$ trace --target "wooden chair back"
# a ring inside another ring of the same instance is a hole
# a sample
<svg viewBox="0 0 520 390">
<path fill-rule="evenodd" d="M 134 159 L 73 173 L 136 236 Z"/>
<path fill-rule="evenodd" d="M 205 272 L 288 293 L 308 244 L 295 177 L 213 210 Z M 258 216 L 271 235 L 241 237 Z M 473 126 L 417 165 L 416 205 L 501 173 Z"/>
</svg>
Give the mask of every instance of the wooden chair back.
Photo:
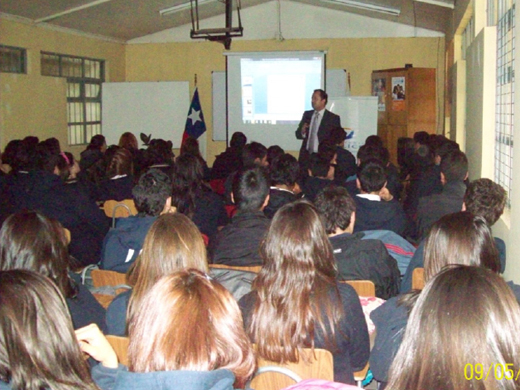
<svg viewBox="0 0 520 390">
<path fill-rule="evenodd" d="M 345 283 L 351 285 L 357 293 L 359 296 L 368 297 L 375 297 L 375 285 L 372 281 L 368 280 L 351 280 L 347 281 L 341 281 L 341 283 Z"/>
<path fill-rule="evenodd" d="M 314 355 L 310 348 L 304 348 L 302 352 L 308 359 L 304 359 L 301 355 L 299 363 L 293 363 L 281 364 L 265 360 L 259 357 L 257 359 L 258 368 L 271 366 L 287 368 L 296 374 L 302 379 L 322 379 L 334 381 L 333 358 L 331 352 L 323 349 L 314 349 Z M 253 378 L 250 386 L 256 390 L 279 390 L 294 384 L 294 380 L 283 374 L 275 372 L 265 372 Z"/>
<path fill-rule="evenodd" d="M 92 282 L 94 287 L 126 285 L 126 274 L 120 273 L 113 271 L 95 269 L 91 271 Z M 95 293 L 93 295 L 100 304 L 105 308 L 109 306 L 114 297 L 115 296 L 103 294 Z M 125 288 L 119 288 L 115 291 L 118 294 L 126 290 Z"/>
<path fill-rule="evenodd" d="M 128 337 L 124 337 L 109 335 L 105 336 L 114 350 L 120 363 L 128 367 L 128 351 L 129 339 Z"/>
<path fill-rule="evenodd" d="M 209 267 L 212 268 L 230 269 L 242 271 L 247 271 L 256 273 L 260 272 L 260 271 L 262 267 L 260 266 L 233 266 L 221 264 L 210 264 Z"/>
<path fill-rule="evenodd" d="M 424 268 L 415 268 L 412 274 L 412 289 L 416 289 L 421 290 L 423 289 L 425 284 L 424 277 Z"/>
<path fill-rule="evenodd" d="M 115 227 L 115 218 L 126 218 L 133 215 L 136 215 L 138 212 L 135 206 L 133 199 L 126 199 L 121 201 L 112 200 L 108 200 L 104 202 L 103 208 L 106 216 L 112 219 L 112 227 Z"/>
<path fill-rule="evenodd" d="M 70 244 L 71 240 L 71 233 L 69 229 L 65 228 L 63 228 L 64 233 L 67 245 Z"/>
</svg>

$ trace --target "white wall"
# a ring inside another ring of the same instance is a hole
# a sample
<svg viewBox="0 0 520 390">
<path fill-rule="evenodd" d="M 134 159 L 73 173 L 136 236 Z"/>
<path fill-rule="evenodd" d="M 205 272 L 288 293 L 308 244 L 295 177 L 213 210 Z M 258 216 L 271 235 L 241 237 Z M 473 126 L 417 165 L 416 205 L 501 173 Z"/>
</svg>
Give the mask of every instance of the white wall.
<svg viewBox="0 0 520 390">
<path fill-rule="evenodd" d="M 442 33 L 391 22 L 310 5 L 288 1 L 281 1 L 281 29 L 284 39 L 344 38 L 436 37 L 444 37 Z M 242 24 L 244 28 L 244 37 L 235 39 L 255 40 L 264 39 L 275 39 L 278 35 L 279 28 L 278 21 L 278 4 L 275 0 L 255 6 L 242 9 L 241 14 Z M 187 42 L 192 41 L 190 37 L 191 24 L 189 24 L 142 37 L 128 41 L 129 44 L 138 43 Z M 200 21 L 200 28 L 220 28 L 224 26 L 224 16 L 222 15 Z M 233 25 L 236 26 L 237 22 L 236 12 L 233 16 Z"/>
</svg>

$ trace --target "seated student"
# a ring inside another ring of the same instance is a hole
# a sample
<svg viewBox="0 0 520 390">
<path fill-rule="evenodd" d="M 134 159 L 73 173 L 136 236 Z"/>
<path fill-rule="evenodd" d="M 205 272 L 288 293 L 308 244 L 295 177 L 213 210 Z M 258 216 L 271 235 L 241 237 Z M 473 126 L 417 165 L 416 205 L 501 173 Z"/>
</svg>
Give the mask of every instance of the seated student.
<svg viewBox="0 0 520 390">
<path fill-rule="evenodd" d="M 200 159 L 193 155 L 189 154 L 185 154 L 178 157 L 173 168 L 172 189 L 172 205 L 176 207 L 178 212 L 180 212 L 192 219 L 202 233 L 208 237 L 210 242 L 214 239 L 219 228 L 220 228 L 228 223 L 228 219 L 222 198 L 211 190 L 212 189 L 203 182 L 203 166 Z"/>
<path fill-rule="evenodd" d="M 520 321 L 520 311 L 517 301 L 509 288 L 499 276 L 488 270 L 478 267 L 458 266 L 451 268 L 447 268 L 431 280 L 425 287 L 413 308 L 402 343 L 391 367 L 387 390 L 419 389 L 472 390 L 516 389 L 520 388 L 520 378 L 517 374 L 520 363 L 520 342 L 518 338 L 518 325 Z"/>
<path fill-rule="evenodd" d="M 501 186 L 488 179 L 483 178 L 470 182 L 464 197 L 464 202 L 466 206 L 466 210 L 476 216 L 482 216 L 490 229 L 503 213 L 507 198 L 507 193 Z M 401 292 L 407 292 L 411 290 L 412 286 L 412 277 L 414 269 L 423 267 L 424 261 L 424 250 L 425 240 L 423 240 L 418 247 L 403 277 L 401 287 Z M 501 274 L 505 271 L 506 263 L 506 250 L 504 241 L 497 237 L 494 237 L 496 247 L 498 251 L 501 265 L 500 270 Z"/>
<path fill-rule="evenodd" d="M 440 175 L 443 188 L 441 193 L 420 198 L 417 210 L 417 237 L 424 238 L 427 234 L 432 224 L 445 215 L 461 211 L 462 209 L 464 195 L 466 191 L 466 185 L 464 182 L 468 176 L 468 161 L 466 155 L 460 151 L 453 151 L 444 157 L 441 162 L 440 168 L 441 172 Z"/>
<path fill-rule="evenodd" d="M 402 236 L 404 235 L 407 229 L 407 220 L 400 204 L 386 189 L 387 177 L 383 166 L 377 160 L 370 160 L 360 165 L 359 170 L 358 177 L 356 181 L 360 193 L 354 197 L 356 205 L 356 224 L 354 228 L 354 232 L 369 230 L 390 230 Z"/>
<path fill-rule="evenodd" d="M 143 153 L 142 162 L 140 162 L 142 171 L 153 168 L 161 170 L 171 178 L 174 162 L 174 158 L 175 156 L 172 149 L 172 142 L 161 139 L 152 139 L 148 145 L 148 147 Z"/>
<path fill-rule="evenodd" d="M 113 151 L 107 166 L 106 173 L 106 177 L 100 184 L 98 190 L 98 195 L 97 200 L 100 201 L 113 200 L 120 201 L 132 198 L 132 189 L 134 185 L 133 166 L 133 160 L 131 152 L 123 148 L 114 146 L 115 150 Z"/>
<path fill-rule="evenodd" d="M 0 230 L 0 270 L 7 271 L 16 269 L 33 271 L 51 279 L 56 285 L 65 298 L 75 328 L 79 328 L 95 322 L 102 330 L 106 329 L 104 308 L 99 304 L 87 288 L 79 282 L 69 270 L 69 258 L 65 234 L 62 226 L 56 220 L 48 218 L 36 212 L 19 212 L 8 217 Z"/>
<path fill-rule="evenodd" d="M 126 324 L 128 306 L 136 305 L 151 288 L 155 282 L 163 276 L 171 274 L 181 269 L 194 268 L 207 272 L 208 270 L 206 250 L 201 234 L 192 221 L 184 215 L 179 213 L 166 213 L 157 218 L 150 228 L 144 241 L 142 252 L 127 274 L 127 282 L 134 288 L 120 294 L 115 298 L 107 309 L 106 320 L 109 334 L 121 336 L 126 335 Z"/>
<path fill-rule="evenodd" d="M 426 283 L 439 273 L 443 267 L 452 264 L 470 265 L 486 268 L 498 274 L 500 270 L 500 263 L 497 250 L 489 228 L 481 217 L 477 217 L 467 212 L 454 213 L 443 217 L 433 225 L 425 243 L 424 278 Z M 388 370 L 401 343 L 404 331 L 407 326 L 409 311 L 418 292 L 413 292 L 404 295 L 392 298 L 372 312 L 370 316 L 376 327 L 376 336 L 370 359 L 370 367 L 376 380 L 380 382 L 388 382 Z M 510 282 L 509 284 L 516 297 L 520 301 L 519 287 Z"/>
<path fill-rule="evenodd" d="M 223 228 L 218 234 L 216 240 L 210 244 L 210 252 L 213 263 L 240 266 L 250 266 L 259 265 L 263 263 L 259 253 L 259 247 L 269 226 L 269 219 L 264 215 L 263 211 L 269 201 L 269 187 L 265 172 L 260 168 L 253 168 L 244 171 L 236 175 L 233 184 L 232 198 L 237 206 L 237 212 L 232 219 L 231 223 Z"/>
<path fill-rule="evenodd" d="M 267 148 L 267 162 L 269 167 L 274 160 L 274 159 L 279 157 L 285 154 L 285 151 L 278 145 L 273 145 Z"/>
<path fill-rule="evenodd" d="M 300 348 L 325 348 L 332 352 L 334 363 L 334 381 L 354 384 L 353 372 L 362 369 L 365 365 L 369 356 L 369 338 L 366 324 L 358 295 L 350 285 L 337 282 L 333 251 L 318 213 L 313 205 L 305 201 L 298 201 L 286 205 L 279 210 L 274 217 L 267 236 L 261 247 L 262 255 L 265 262 L 262 269 L 253 283 L 253 291 L 242 298 L 239 303 L 244 319 L 245 327 L 252 341 L 256 343 L 258 357 L 275 362 L 298 362 Z"/>
<path fill-rule="evenodd" d="M 199 147 L 199 143 L 197 139 L 189 136 L 183 140 L 181 146 L 180 152 L 180 156 L 188 154 L 193 156 L 197 158 L 202 166 L 203 174 L 203 180 L 206 182 L 210 181 L 211 171 L 208 167 L 206 162 L 202 156 Z"/>
<path fill-rule="evenodd" d="M 225 179 L 235 171 L 242 169 L 242 151 L 247 142 L 247 137 L 241 132 L 234 132 L 231 138 L 229 146 L 225 151 L 217 156 L 213 164 L 211 171 L 211 180 L 217 180 Z"/>
<path fill-rule="evenodd" d="M 334 251 L 338 272 L 338 279 L 343 280 L 370 280 L 374 282 L 376 289 L 376 296 L 385 299 L 389 298 L 398 294 L 399 290 L 400 273 L 395 259 L 390 256 L 383 243 L 378 240 L 369 240 L 363 239 L 364 232 L 353 233 L 356 215 L 356 205 L 346 189 L 341 187 L 329 187 L 322 191 L 315 200 L 316 207 L 321 216 Z"/>
<path fill-rule="evenodd" d="M 65 301 L 59 288 L 49 279 L 38 273 L 25 270 L 0 271 L 0 389 L 5 390 L 32 389 L 68 389 L 99 390 L 92 379 L 87 362 L 80 348 Z M 117 357 L 108 345 L 106 351 L 100 357 L 101 363 L 113 368 L 117 367 Z M 99 342 L 107 344 L 98 328 Z M 92 323 L 91 328 L 96 326 Z"/>
<path fill-rule="evenodd" d="M 313 202 L 318 194 L 325 188 L 334 184 L 334 168 L 330 164 L 330 160 L 313 152 L 310 156 L 308 164 L 309 167 L 308 172 L 309 176 L 305 179 L 302 190 L 307 200 Z"/>
<path fill-rule="evenodd" d="M 299 164 L 295 157 L 289 154 L 283 154 L 272 161 L 269 167 L 269 176 L 271 184 L 269 195 L 269 201 L 267 205 L 264 209 L 264 214 L 271 219 L 279 208 L 298 199 L 301 191 L 297 182 L 299 174 Z"/>
<path fill-rule="evenodd" d="M 335 176 L 335 180 L 342 183 L 346 181 L 350 177 L 356 175 L 357 168 L 356 159 L 352 153 L 345 148 L 345 140 L 347 136 L 345 130 L 339 126 L 331 130 L 328 140 L 335 146 L 337 155 L 336 159 Z"/>
<path fill-rule="evenodd" d="M 188 269 L 161 278 L 142 297 L 139 303 L 130 310 L 129 325 L 128 369 L 122 366 L 116 369 L 98 365 L 92 370 L 92 376 L 101 389 L 122 390 L 175 389 L 192 390 L 230 390 L 243 387 L 255 370 L 255 360 L 251 344 L 245 334 L 241 315 L 236 302 L 228 291 L 217 282 L 198 270 Z M 93 357 L 105 355 L 106 344 L 94 342 L 99 338 L 103 339 L 98 333 L 96 337 L 91 334 L 77 334 L 80 340 L 96 340 L 87 344 L 81 343 L 82 349 Z"/>
<path fill-rule="evenodd" d="M 127 218 L 119 218 L 116 223 L 116 227 L 108 232 L 103 243 L 101 257 L 100 268 L 117 272 L 126 273 L 130 267 L 135 261 L 139 255 L 143 246 L 143 243 L 150 227 L 162 212 L 167 211 L 171 208 L 171 182 L 169 177 L 164 173 L 156 169 L 151 169 L 141 176 L 138 183 L 133 189 L 133 198 L 138 214 Z"/>
<path fill-rule="evenodd" d="M 0 220 L 10 214 L 24 210 L 36 210 L 49 217 L 55 218 L 66 228 L 71 232 L 71 241 L 69 245 L 70 254 L 76 259 L 73 269 L 90 264 L 96 264 L 99 260 L 103 240 L 109 228 L 108 219 L 95 203 L 87 195 L 64 184 L 60 178 L 53 173 L 58 163 L 60 155 L 37 154 L 25 145 L 17 151 L 17 160 L 14 173 L 8 176 L 0 194 Z"/>
</svg>

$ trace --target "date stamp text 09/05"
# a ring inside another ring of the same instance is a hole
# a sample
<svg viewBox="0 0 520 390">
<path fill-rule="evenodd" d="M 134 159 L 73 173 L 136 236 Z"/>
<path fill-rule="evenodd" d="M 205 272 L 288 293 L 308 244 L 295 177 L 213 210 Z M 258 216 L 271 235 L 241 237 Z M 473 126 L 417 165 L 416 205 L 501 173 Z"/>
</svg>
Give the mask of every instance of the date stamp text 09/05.
<svg viewBox="0 0 520 390">
<path fill-rule="evenodd" d="M 502 380 L 518 380 L 520 373 L 520 369 L 515 369 L 512 363 L 505 364 L 499 363 L 493 364 L 488 367 L 484 367 L 484 365 L 479 363 L 475 364 L 467 363 L 464 368 L 464 375 L 466 380 L 485 380 L 489 379 Z"/>
</svg>

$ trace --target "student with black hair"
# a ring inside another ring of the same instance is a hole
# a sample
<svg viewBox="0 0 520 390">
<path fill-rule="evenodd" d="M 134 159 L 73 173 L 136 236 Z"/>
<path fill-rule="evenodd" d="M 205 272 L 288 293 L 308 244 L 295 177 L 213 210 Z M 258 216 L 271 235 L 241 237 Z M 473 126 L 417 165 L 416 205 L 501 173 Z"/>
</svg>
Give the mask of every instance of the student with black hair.
<svg viewBox="0 0 520 390">
<path fill-rule="evenodd" d="M 114 229 L 111 229 L 105 237 L 101 254 L 100 268 L 122 273 L 126 273 L 130 267 L 135 261 L 140 253 L 147 233 L 150 227 L 163 211 L 168 211 L 171 207 L 171 181 L 167 174 L 157 169 L 152 169 L 142 175 L 138 183 L 133 189 L 132 193 L 135 205 L 138 211 L 138 215 L 125 218 L 119 218 Z"/>
<path fill-rule="evenodd" d="M 242 168 L 242 150 L 247 142 L 247 137 L 241 132 L 234 132 L 231 138 L 229 147 L 222 153 L 217 156 L 213 164 L 211 171 L 211 180 L 217 180 L 226 179 L 231 173 Z"/>
<path fill-rule="evenodd" d="M 355 196 L 357 220 L 354 230 L 355 232 L 367 230 L 390 230 L 402 236 L 407 232 L 408 225 L 406 217 L 399 203 L 386 188 L 387 178 L 385 170 L 381 163 L 376 160 L 369 160 L 361 165 L 356 182 L 360 193 Z"/>
<path fill-rule="evenodd" d="M 317 195 L 325 188 L 333 184 L 334 176 L 334 167 L 331 166 L 329 159 L 319 155 L 320 154 L 312 154 L 309 159 L 309 167 L 308 172 L 309 176 L 306 178 L 302 189 L 307 200 L 313 202 Z"/>
<path fill-rule="evenodd" d="M 268 180 L 263 170 L 258 168 L 247 169 L 234 176 L 232 198 L 237 207 L 237 211 L 230 224 L 224 227 L 217 235 L 217 239 L 210 243 L 210 252 L 213 263 L 240 266 L 262 265 L 262 260 L 259 253 L 259 247 L 269 226 L 269 219 L 264 215 L 263 211 L 269 201 L 269 189 Z"/>
<path fill-rule="evenodd" d="M 347 136 L 345 130 L 341 127 L 336 127 L 331 130 L 328 140 L 331 144 L 335 145 L 336 151 L 335 181 L 339 183 L 343 183 L 350 177 L 355 175 L 357 170 L 356 159 L 352 153 L 345 148 L 345 140 Z"/>
<path fill-rule="evenodd" d="M 272 219 L 277 210 L 286 204 L 298 200 L 301 190 L 297 182 L 299 174 L 299 164 L 295 157 L 289 154 L 282 154 L 282 155 L 274 159 L 270 165 L 269 174 L 271 185 L 269 193 L 269 201 L 264 210 L 264 214 L 269 218 Z"/>
</svg>

